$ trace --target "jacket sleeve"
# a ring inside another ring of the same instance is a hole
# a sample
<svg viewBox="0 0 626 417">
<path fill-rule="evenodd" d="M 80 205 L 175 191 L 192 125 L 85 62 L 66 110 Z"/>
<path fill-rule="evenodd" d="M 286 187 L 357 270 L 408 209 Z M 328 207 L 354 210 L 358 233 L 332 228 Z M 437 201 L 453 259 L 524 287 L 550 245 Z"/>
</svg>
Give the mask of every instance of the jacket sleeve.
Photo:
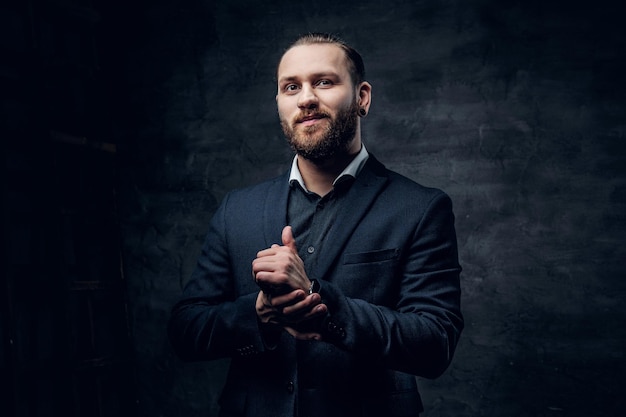
<svg viewBox="0 0 626 417">
<path fill-rule="evenodd" d="M 320 293 L 330 312 L 321 325 L 324 339 L 368 361 L 384 361 L 387 367 L 420 376 L 434 378 L 440 375 L 450 364 L 457 342 L 463 327 L 463 320 L 460 308 L 460 286 L 459 277 L 461 269 L 458 262 L 457 245 L 451 201 L 445 193 L 439 193 L 433 198 L 413 233 L 412 239 L 401 251 L 397 277 L 399 289 L 395 305 L 382 306 L 346 296 L 338 286 L 322 279 Z"/>
<path fill-rule="evenodd" d="M 233 270 L 228 252 L 228 244 L 226 236 L 226 214 L 228 210 L 228 195 L 222 203 L 213 217 L 194 272 L 184 289 L 182 297 L 172 309 L 168 325 L 168 331 L 170 342 L 176 353 L 184 360 L 208 360 L 236 355 L 247 356 L 263 350 L 263 343 L 255 309 L 255 302 L 258 291 L 253 288 L 247 294 L 236 291 Z"/>
</svg>

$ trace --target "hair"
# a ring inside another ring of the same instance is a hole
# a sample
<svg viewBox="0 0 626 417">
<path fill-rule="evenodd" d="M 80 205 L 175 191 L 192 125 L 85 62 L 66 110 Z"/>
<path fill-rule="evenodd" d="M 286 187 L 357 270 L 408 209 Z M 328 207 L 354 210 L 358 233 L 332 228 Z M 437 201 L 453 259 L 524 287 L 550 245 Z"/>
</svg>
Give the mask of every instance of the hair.
<svg viewBox="0 0 626 417">
<path fill-rule="evenodd" d="M 298 46 L 318 44 L 329 44 L 338 46 L 343 50 L 347 59 L 349 72 L 354 85 L 357 86 L 365 80 L 365 67 L 361 56 L 357 51 L 336 35 L 328 33 L 309 33 L 299 36 L 285 51 L 285 53 L 294 47 Z"/>
</svg>

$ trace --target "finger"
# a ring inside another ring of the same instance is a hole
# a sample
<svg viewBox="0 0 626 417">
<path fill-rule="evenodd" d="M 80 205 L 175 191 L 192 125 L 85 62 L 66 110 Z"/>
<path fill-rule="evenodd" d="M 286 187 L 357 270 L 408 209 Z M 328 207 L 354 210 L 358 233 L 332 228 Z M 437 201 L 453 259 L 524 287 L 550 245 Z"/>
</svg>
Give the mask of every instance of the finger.
<svg viewBox="0 0 626 417">
<path fill-rule="evenodd" d="M 297 249 L 295 240 L 293 236 L 293 231 L 291 226 L 284 226 L 282 233 L 282 237 L 281 235 L 283 245 L 289 247 L 293 252 L 297 253 Z"/>
<path fill-rule="evenodd" d="M 299 289 L 287 293 L 279 295 L 273 297 L 273 304 L 276 308 L 281 309 L 285 308 L 286 306 L 290 306 L 296 304 L 302 300 L 306 298 L 305 292 Z"/>
<path fill-rule="evenodd" d="M 327 313 L 327 306 L 321 302 L 319 294 L 311 294 L 302 300 L 296 302 L 291 305 L 284 306 L 281 310 L 283 315 L 290 318 L 298 317 L 302 319 L 305 318 L 309 318 L 321 315 Z"/>
<path fill-rule="evenodd" d="M 252 270 L 254 275 L 257 280 L 262 279 L 267 279 L 276 280 L 283 282 L 287 279 L 287 275 L 285 272 L 286 267 L 279 259 L 272 257 L 265 257 L 253 260 L 252 265 Z"/>
<path fill-rule="evenodd" d="M 324 316 L 328 311 L 328 307 L 324 304 L 319 304 L 311 309 L 301 311 L 296 314 L 285 315 L 283 311 L 282 316 L 287 323 L 301 323 L 313 319 Z"/>
<path fill-rule="evenodd" d="M 275 255 L 277 251 L 277 249 L 281 247 L 280 246 L 276 244 L 275 244 L 270 247 L 271 248 L 264 249 L 258 252 L 257 254 L 257 258 L 260 258 Z"/>
<path fill-rule="evenodd" d="M 263 323 L 267 323 L 276 320 L 278 313 L 269 303 L 272 303 L 266 298 L 266 294 L 260 291 L 257 297 L 256 304 L 256 309 L 257 315 Z"/>
<path fill-rule="evenodd" d="M 281 290 L 281 294 L 282 293 L 292 292 L 293 288 L 289 283 L 289 279 L 287 275 L 273 271 L 264 270 L 255 271 L 255 282 L 259 285 L 268 288 L 272 288 L 276 290 L 271 292 L 275 295 L 277 290 Z"/>
<path fill-rule="evenodd" d="M 267 260 L 264 258 L 256 258 L 252 263 L 252 269 L 255 274 L 262 271 L 270 272 L 274 272 L 275 271 L 277 266 L 276 262 L 270 261 L 272 260 Z"/>
</svg>

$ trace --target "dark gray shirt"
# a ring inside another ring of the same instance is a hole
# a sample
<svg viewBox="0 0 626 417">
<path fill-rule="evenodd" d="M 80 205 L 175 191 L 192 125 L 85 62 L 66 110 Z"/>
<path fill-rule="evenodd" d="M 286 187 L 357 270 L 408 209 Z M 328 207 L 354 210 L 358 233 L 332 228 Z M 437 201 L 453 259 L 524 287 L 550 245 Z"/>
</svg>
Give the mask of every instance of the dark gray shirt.
<svg viewBox="0 0 626 417">
<path fill-rule="evenodd" d="M 338 213 L 345 201 L 345 195 L 354 181 L 354 177 L 346 175 L 337 181 L 332 190 L 322 198 L 316 193 L 307 191 L 295 180 L 291 181 L 288 208 L 288 224 L 292 226 L 294 236 L 299 254 L 305 265 L 305 269 L 310 272 L 317 261 L 317 256 L 329 232 L 333 226 Z"/>
<path fill-rule="evenodd" d="M 345 204 L 345 196 L 369 156 L 363 145 L 361 151 L 338 177 L 334 181 L 332 190 L 323 197 L 306 189 L 297 165 L 297 158 L 294 158 L 290 179 L 290 188 L 287 216 L 288 225 L 292 226 L 293 234 L 298 250 L 299 255 L 304 262 L 306 271 L 311 271 L 315 266 L 319 252 L 333 226 L 339 212 Z M 313 279 L 317 277 L 309 277 Z"/>
</svg>

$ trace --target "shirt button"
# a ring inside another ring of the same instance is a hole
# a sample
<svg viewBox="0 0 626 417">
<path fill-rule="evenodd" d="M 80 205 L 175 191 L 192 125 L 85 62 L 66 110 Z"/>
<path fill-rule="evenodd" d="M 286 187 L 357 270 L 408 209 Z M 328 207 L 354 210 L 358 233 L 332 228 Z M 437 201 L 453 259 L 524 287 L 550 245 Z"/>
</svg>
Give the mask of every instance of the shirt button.
<svg viewBox="0 0 626 417">
<path fill-rule="evenodd" d="M 309 246 L 307 249 L 307 251 L 309 254 L 313 254 L 315 252 L 315 248 L 313 246 Z"/>
<path fill-rule="evenodd" d="M 294 384 L 291 380 L 290 382 L 288 382 L 287 386 L 287 390 L 289 393 L 293 393 L 294 389 Z"/>
</svg>

